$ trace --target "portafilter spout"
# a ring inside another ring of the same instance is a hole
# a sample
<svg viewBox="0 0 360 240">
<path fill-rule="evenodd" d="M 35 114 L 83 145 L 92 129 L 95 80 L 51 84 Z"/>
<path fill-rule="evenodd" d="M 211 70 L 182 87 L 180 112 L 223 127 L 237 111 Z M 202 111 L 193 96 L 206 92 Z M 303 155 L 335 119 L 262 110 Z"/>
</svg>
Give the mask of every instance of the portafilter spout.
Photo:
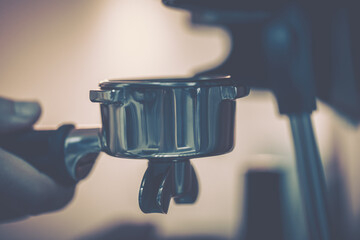
<svg viewBox="0 0 360 240">
<path fill-rule="evenodd" d="M 149 160 L 148 167 L 142 180 L 139 195 L 139 206 L 144 213 L 167 213 L 171 199 L 172 197 L 177 204 L 190 204 L 195 202 L 197 198 L 199 188 L 197 178 L 193 167 L 188 159 L 175 159 L 172 161 L 164 161 L 151 159 L 153 160 Z"/>
</svg>

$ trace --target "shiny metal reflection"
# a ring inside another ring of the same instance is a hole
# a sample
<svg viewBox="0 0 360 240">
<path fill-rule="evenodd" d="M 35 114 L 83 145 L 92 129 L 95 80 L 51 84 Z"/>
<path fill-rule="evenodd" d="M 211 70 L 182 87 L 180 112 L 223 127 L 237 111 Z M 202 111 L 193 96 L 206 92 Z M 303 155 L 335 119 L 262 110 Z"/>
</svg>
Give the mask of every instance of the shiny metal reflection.
<svg viewBox="0 0 360 240">
<path fill-rule="evenodd" d="M 71 177 L 75 180 L 80 180 L 85 177 L 89 173 L 96 158 L 102 149 L 100 140 L 99 136 L 100 130 L 101 129 L 95 128 L 93 129 L 73 129 L 65 140 L 65 144 L 64 148 L 65 154 L 65 164 L 68 171 Z"/>
<path fill-rule="evenodd" d="M 175 79 L 117 80 L 100 83 L 100 90 L 90 91 L 90 101 L 100 103 L 102 122 L 102 127 L 100 135 L 101 150 L 113 156 L 123 158 L 141 158 L 149 159 L 149 164 L 142 181 L 139 193 L 139 203 L 141 210 L 145 213 L 167 213 L 172 197 L 177 204 L 193 203 L 197 200 L 199 186 L 194 168 L 190 164 L 190 158 L 218 155 L 226 153 L 232 150 L 234 145 L 235 100 L 248 94 L 248 89 L 238 85 L 228 76 L 198 77 L 197 78 Z"/>
<path fill-rule="evenodd" d="M 101 135 L 104 151 L 113 156 L 125 158 L 190 158 L 223 154 L 232 150 L 234 145 L 235 99 L 247 94 L 243 87 L 237 86 L 227 78 L 208 79 L 196 81 L 192 79 L 171 80 L 163 79 L 151 81 L 147 80 L 125 81 L 111 81 L 100 84 L 101 90 L 91 91 L 90 97 L 93 102 L 100 102 L 103 129 L 102 127 Z"/>
</svg>

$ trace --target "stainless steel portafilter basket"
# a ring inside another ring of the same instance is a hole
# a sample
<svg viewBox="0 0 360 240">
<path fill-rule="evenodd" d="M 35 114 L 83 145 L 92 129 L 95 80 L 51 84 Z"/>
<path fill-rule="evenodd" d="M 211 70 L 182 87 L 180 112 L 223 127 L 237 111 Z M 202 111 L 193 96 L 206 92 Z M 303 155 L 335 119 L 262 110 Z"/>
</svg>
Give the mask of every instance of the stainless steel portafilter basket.
<svg viewBox="0 0 360 240">
<path fill-rule="evenodd" d="M 100 104 L 102 122 L 102 129 L 76 129 L 65 125 L 66 130 L 60 131 L 64 142 L 62 168 L 72 180 L 86 175 L 86 165 L 91 166 L 92 162 L 85 159 L 91 159 L 101 151 L 116 157 L 138 159 L 149 159 L 149 165 L 141 184 L 139 196 L 140 207 L 144 213 L 157 212 L 166 213 L 172 197 L 176 203 L 191 203 L 195 201 L 198 193 L 198 185 L 195 172 L 189 161 L 192 158 L 219 155 L 233 150 L 234 139 L 235 100 L 248 94 L 248 89 L 238 84 L 229 76 L 211 76 L 213 77 L 133 80 L 113 80 L 100 83 L 100 89 L 90 91 L 90 100 Z M 15 139 L 24 138 L 24 132 L 21 137 L 16 135 Z M 30 136 L 40 131 L 31 131 Z M 16 146 L 9 150 L 16 151 Z M 60 171 L 58 166 L 54 172 Z M 10 144 L 0 143 L 1 146 Z"/>
<path fill-rule="evenodd" d="M 167 212 L 171 196 L 178 203 L 193 203 L 196 199 L 198 188 L 195 172 L 189 161 L 192 158 L 217 155 L 227 153 L 233 149 L 234 141 L 235 99 L 249 94 L 247 89 L 238 85 L 228 76 L 195 79 L 154 79 L 125 81 L 127 80 L 114 80 L 101 83 L 100 90 L 90 91 L 90 101 L 100 103 L 102 122 L 101 136 L 102 150 L 112 156 L 126 158 L 145 158 L 150 160 L 149 165 L 142 182 L 139 197 L 140 208 L 145 212 Z"/>
<path fill-rule="evenodd" d="M 234 143 L 233 139 L 235 111 L 235 99 L 247 94 L 246 88 L 238 87 L 230 77 L 216 77 L 218 78 L 190 79 L 157 79 L 125 81 L 121 80 L 106 81 L 100 84 L 100 90 L 90 91 L 90 101 L 100 103 L 102 122 L 101 136 L 102 150 L 112 156 L 126 158 L 140 158 L 170 160 L 175 158 L 180 159 L 223 154 L 232 150 Z"/>
</svg>

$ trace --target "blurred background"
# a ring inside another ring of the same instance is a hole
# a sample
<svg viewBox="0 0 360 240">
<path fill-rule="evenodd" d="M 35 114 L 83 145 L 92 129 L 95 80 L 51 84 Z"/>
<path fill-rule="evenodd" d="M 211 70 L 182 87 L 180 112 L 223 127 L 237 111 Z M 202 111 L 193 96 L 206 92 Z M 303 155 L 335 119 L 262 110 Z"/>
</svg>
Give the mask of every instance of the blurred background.
<svg viewBox="0 0 360 240">
<path fill-rule="evenodd" d="M 0 0 L 0 95 L 7 98 L 39 101 L 43 109 L 42 117 L 36 126 L 40 128 L 54 128 L 62 123 L 73 123 L 81 127 L 100 125 L 100 113 L 98 104 L 90 103 L 88 95 L 90 89 L 97 89 L 99 82 L 106 79 L 126 79 L 165 76 L 190 76 L 197 71 L 216 66 L 224 60 L 231 48 L 231 42 L 226 32 L 218 28 L 190 27 L 188 12 L 165 8 L 159 0 L 79 0 L 75 1 L 65 0 Z M 155 224 L 162 236 L 202 234 L 219 235 L 230 238 L 238 234 L 243 216 L 243 197 L 244 173 L 252 166 L 275 166 L 286 170 L 287 196 L 292 209 L 288 213 L 290 221 L 300 229 L 304 225 L 294 165 L 294 155 L 288 120 L 280 116 L 272 95 L 268 92 L 252 91 L 250 96 L 237 101 L 236 144 L 234 151 L 226 155 L 192 160 L 200 180 L 200 195 L 195 205 L 171 205 L 168 215 L 151 214 L 145 216 L 138 207 L 138 191 L 143 174 L 147 166 L 147 161 L 113 158 L 102 153 L 89 177 L 78 184 L 75 197 L 67 207 L 59 211 L 0 225 L 0 239 L 76 239 L 118 224 L 129 222 Z M 329 184 L 337 177 L 345 198 L 341 202 L 349 230 L 355 229 L 360 210 L 360 188 L 358 184 L 360 128 L 352 125 L 339 117 L 327 106 L 320 102 L 313 118 L 321 155 L 323 159 Z M 303 239 L 300 232 L 297 239 Z"/>
</svg>

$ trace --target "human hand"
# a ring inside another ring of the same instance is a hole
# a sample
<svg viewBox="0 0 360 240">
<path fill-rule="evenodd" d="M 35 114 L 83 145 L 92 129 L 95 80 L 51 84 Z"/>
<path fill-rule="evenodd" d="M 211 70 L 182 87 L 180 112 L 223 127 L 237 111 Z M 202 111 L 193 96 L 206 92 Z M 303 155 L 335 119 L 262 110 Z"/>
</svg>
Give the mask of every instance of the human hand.
<svg viewBox="0 0 360 240">
<path fill-rule="evenodd" d="M 50 177 L 39 171 L 22 159 L 11 153 L 0 148 L 0 222 L 7 221 L 19 218 L 42 213 L 59 209 L 65 206 L 72 198 L 74 194 L 75 186 L 63 186 L 58 184 Z M 35 102 L 17 102 L 2 98 L 0 98 L 0 138 L 4 135 L 14 132 L 29 129 L 38 119 L 41 113 L 41 108 L 39 104 Z"/>
</svg>

